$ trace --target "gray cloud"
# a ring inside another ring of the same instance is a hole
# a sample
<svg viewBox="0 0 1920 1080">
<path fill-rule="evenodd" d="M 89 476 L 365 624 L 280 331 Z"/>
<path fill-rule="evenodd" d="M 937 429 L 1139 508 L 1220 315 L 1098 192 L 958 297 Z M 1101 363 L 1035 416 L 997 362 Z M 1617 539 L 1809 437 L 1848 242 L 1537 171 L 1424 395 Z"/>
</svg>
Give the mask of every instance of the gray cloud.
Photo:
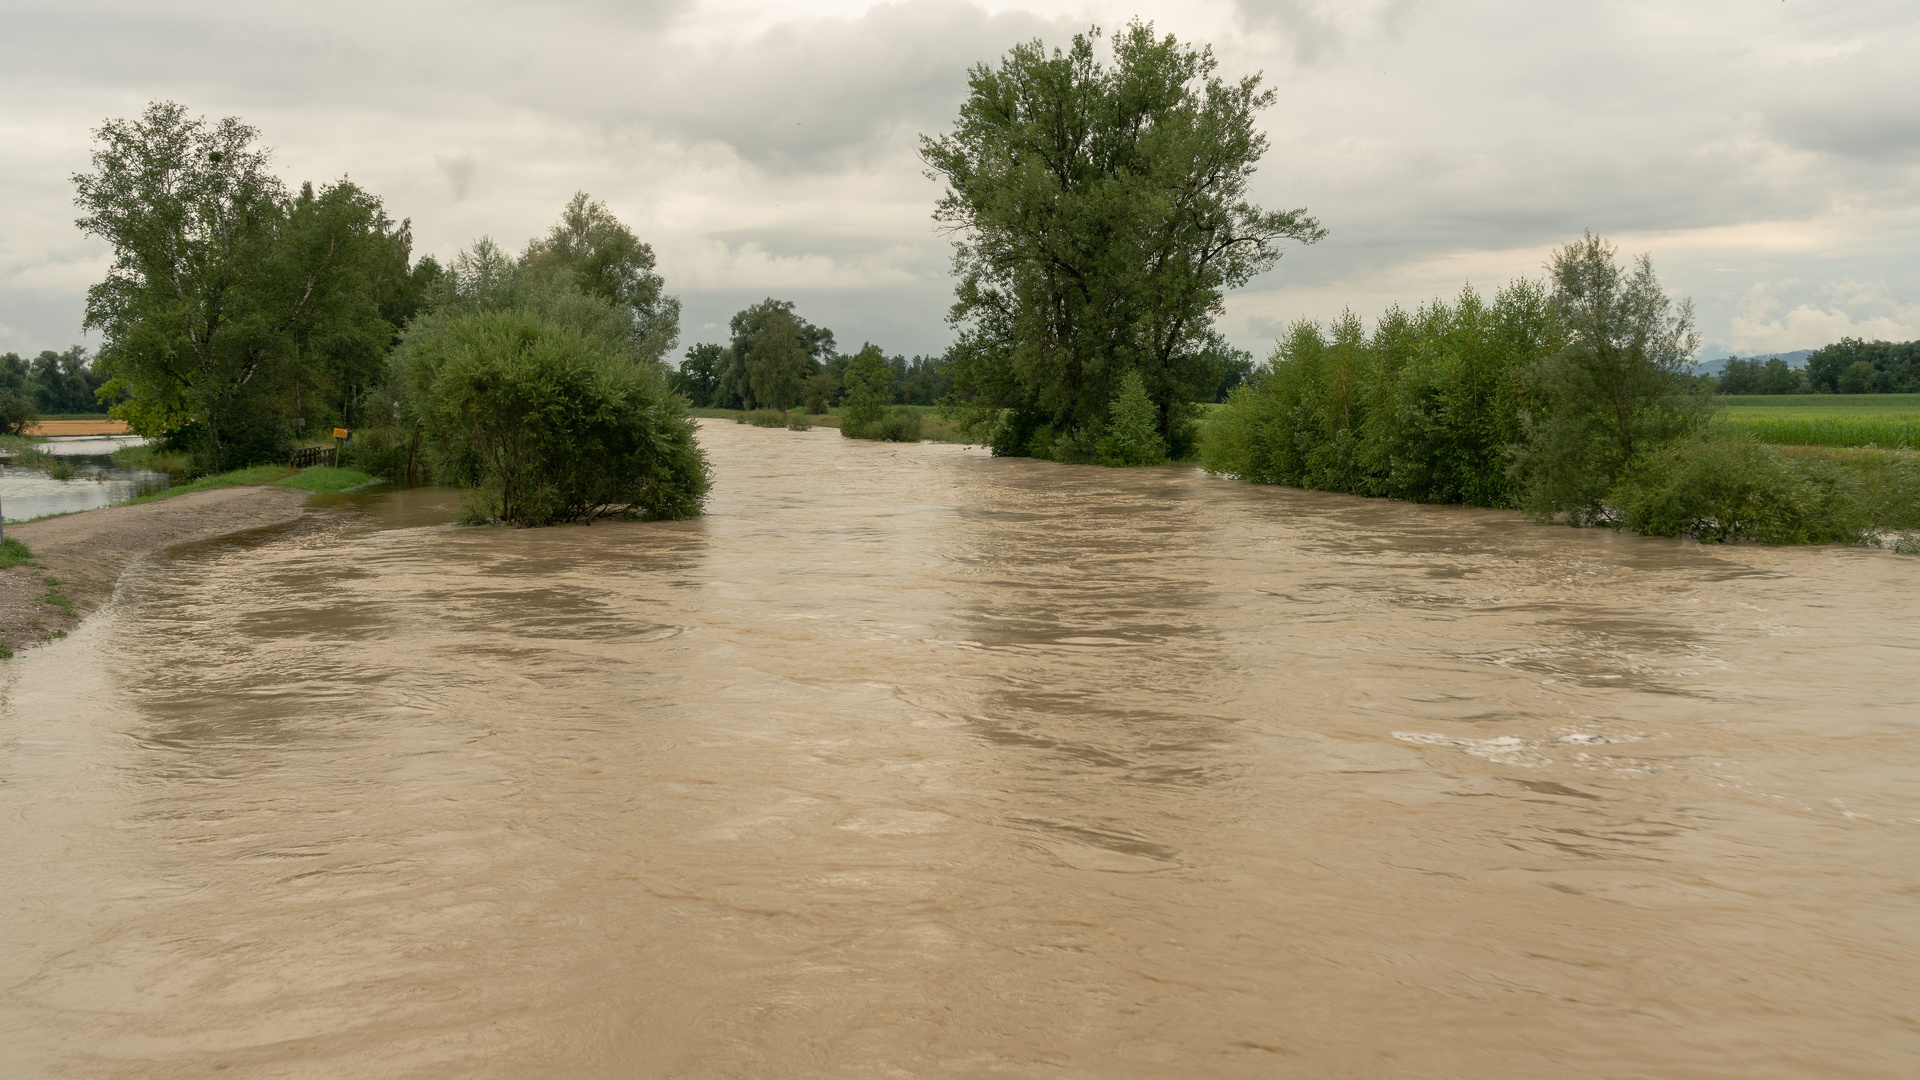
<svg viewBox="0 0 1920 1080">
<path fill-rule="evenodd" d="M 9 167 L 0 173 L 0 349 L 61 345 L 75 337 L 85 286 L 98 278 L 105 252 L 73 231 L 67 175 L 86 166 L 88 130 L 161 96 L 256 123 L 290 180 L 351 174 L 414 223 L 422 249 L 447 254 L 485 232 L 513 247 L 541 230 L 577 188 L 604 198 L 658 248 L 670 286 L 687 297 L 689 332 L 773 291 L 799 299 L 849 342 L 871 338 L 891 351 L 931 351 L 946 341 L 946 246 L 927 218 L 938 189 L 920 176 L 916 136 L 945 129 L 964 95 L 967 68 L 1031 37 L 1059 45 L 1089 18 L 1115 28 L 1136 10 L 1104 3 L 1063 18 L 1055 8 L 987 10 L 959 0 L 910 0 L 849 12 L 832 0 L 721 9 L 693 0 L 379 4 L 342 0 L 324 6 L 124 3 L 14 5 L 7 38 Z M 1308 206 L 1333 232 L 1233 299 L 1225 328 L 1250 348 L 1296 317 L 1370 310 L 1534 271 L 1547 248 L 1591 228 L 1653 253 L 1668 285 L 1697 297 L 1709 340 L 1906 316 L 1920 294 L 1920 271 L 1905 254 L 1920 237 L 1920 132 L 1906 71 L 1920 41 L 1902 3 L 1750 3 L 1446 6 L 1408 1 L 1200 0 L 1163 16 L 1157 28 L 1214 44 L 1226 76 L 1262 70 L 1280 98 L 1264 122 L 1273 144 L 1255 187 L 1268 207 Z M 1820 291 L 1836 279 L 1875 286 L 1875 309 L 1860 290 Z"/>
</svg>

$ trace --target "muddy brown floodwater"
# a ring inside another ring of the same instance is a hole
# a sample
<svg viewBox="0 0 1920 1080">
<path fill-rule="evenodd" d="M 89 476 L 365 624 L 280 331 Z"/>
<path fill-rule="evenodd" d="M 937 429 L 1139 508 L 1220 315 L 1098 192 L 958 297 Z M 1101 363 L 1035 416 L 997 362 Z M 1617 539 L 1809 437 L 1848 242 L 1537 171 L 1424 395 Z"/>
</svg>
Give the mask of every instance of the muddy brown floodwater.
<svg viewBox="0 0 1920 1080">
<path fill-rule="evenodd" d="M 1526 524 L 1514 515 L 1238 485 L 1185 469 L 1107 471 L 708 422 L 718 486 L 703 520 L 531 531 L 451 528 L 444 492 L 391 494 L 141 563 L 79 633 L 6 667 L 0 733 L 0 1073 L 10 1077 L 1905 1077 L 1920 1075 L 1920 560 L 1860 549 L 1715 548 Z"/>
</svg>

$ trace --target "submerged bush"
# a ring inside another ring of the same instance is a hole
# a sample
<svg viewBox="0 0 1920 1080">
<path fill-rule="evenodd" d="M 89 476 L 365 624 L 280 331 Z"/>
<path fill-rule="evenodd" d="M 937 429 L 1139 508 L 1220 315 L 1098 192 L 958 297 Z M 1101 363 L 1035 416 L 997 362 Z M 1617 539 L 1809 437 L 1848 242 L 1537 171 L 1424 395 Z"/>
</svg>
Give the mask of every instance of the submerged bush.
<svg viewBox="0 0 1920 1080">
<path fill-rule="evenodd" d="M 849 362 L 844 375 L 846 392 L 844 413 L 841 424 L 842 435 L 850 438 L 879 439 L 889 438 L 883 433 L 887 412 L 887 406 L 892 396 L 891 382 L 892 370 L 878 346 L 867 343 Z M 913 438 L 918 439 L 918 429 L 916 425 Z"/>
<path fill-rule="evenodd" d="M 873 438 L 894 442 L 917 442 L 922 437 L 923 421 L 919 411 L 909 406 L 896 406 L 885 413 L 875 427 Z"/>
<path fill-rule="evenodd" d="M 337 458 L 341 465 L 400 484 L 411 484 L 428 480 L 429 472 L 423 452 L 424 436 L 419 429 L 403 429 L 393 424 L 355 430 L 351 442 L 341 448 Z"/>
<path fill-rule="evenodd" d="M 1872 524 L 1855 479 L 1826 462 L 1790 459 L 1771 446 L 1737 436 L 1670 443 L 1648 456 L 1607 495 L 1620 526 L 1650 536 L 1691 536 L 1705 542 L 1749 539 L 1772 544 L 1860 542 Z"/>
<path fill-rule="evenodd" d="M 1412 314 L 1390 308 L 1369 335 L 1352 312 L 1325 328 L 1310 322 L 1296 323 L 1252 381 L 1235 389 L 1200 432 L 1200 459 L 1207 470 L 1253 481 L 1431 502 L 1510 507 L 1516 496 L 1507 448 L 1520 440 L 1528 374 L 1554 349 L 1555 336 L 1543 286 L 1522 280 L 1501 289 L 1491 306 L 1469 287 L 1451 304 L 1437 300 Z"/>
<path fill-rule="evenodd" d="M 1160 414 L 1146 391 L 1144 381 L 1138 371 L 1130 371 L 1123 377 L 1120 388 L 1110 406 L 1107 433 L 1096 442 L 1096 450 L 1102 463 L 1111 466 L 1136 466 L 1157 464 L 1167 459 L 1167 443 L 1160 437 Z"/>
<path fill-rule="evenodd" d="M 789 425 L 788 411 L 779 409 L 758 409 L 741 414 L 737 419 L 738 423 L 750 424 L 758 427 L 783 428 Z"/>
<path fill-rule="evenodd" d="M 654 364 L 638 362 L 605 336 L 592 335 L 538 311 L 522 308 L 479 312 L 435 319 L 410 333 L 399 354 L 409 398 L 437 458 L 436 474 L 466 486 L 468 520 L 543 525 L 601 518 L 682 519 L 698 514 L 710 484 L 706 462 L 694 440 L 694 425 Z"/>
</svg>

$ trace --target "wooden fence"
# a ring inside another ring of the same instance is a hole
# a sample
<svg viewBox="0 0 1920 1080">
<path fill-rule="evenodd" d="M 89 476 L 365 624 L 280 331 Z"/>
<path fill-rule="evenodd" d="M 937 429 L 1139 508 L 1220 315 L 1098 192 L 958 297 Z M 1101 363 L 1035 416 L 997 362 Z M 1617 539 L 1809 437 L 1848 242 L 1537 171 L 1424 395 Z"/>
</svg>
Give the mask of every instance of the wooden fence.
<svg viewBox="0 0 1920 1080">
<path fill-rule="evenodd" d="M 337 449 L 333 446 L 310 446 L 299 448 L 293 451 L 289 461 L 290 467 L 303 468 L 319 465 L 334 466 L 337 461 Z"/>
</svg>

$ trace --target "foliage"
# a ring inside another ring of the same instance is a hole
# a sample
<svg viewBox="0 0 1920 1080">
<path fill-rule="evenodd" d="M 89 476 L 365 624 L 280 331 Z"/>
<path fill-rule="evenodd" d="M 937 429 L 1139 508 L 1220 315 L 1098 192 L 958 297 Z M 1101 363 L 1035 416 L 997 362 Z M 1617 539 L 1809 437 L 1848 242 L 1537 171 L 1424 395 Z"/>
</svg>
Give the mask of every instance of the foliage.
<svg viewBox="0 0 1920 1080">
<path fill-rule="evenodd" d="M 1673 441 L 1644 456 L 1609 494 L 1608 500 L 1617 510 L 1620 526 L 1649 536 L 1692 536 L 1705 542 L 1750 539 L 1769 544 L 1861 542 L 1872 523 L 1857 482 L 1841 470 L 1820 461 L 1791 459 L 1761 442 L 1737 436 Z"/>
<path fill-rule="evenodd" d="M 17 436 L 25 433 L 25 429 L 40 418 L 31 398 L 15 390 L 0 390 L 0 432 Z"/>
<path fill-rule="evenodd" d="M 795 313 L 793 302 L 768 299 L 736 313 L 730 321 L 731 342 L 718 359 L 719 372 L 710 405 L 726 408 L 785 408 L 802 400 L 804 384 L 833 353 L 834 341 L 832 331 L 812 325 Z"/>
<path fill-rule="evenodd" d="M 841 429 L 843 436 L 854 438 L 878 438 L 877 428 L 892 397 L 893 369 L 880 349 L 868 342 L 849 360 L 843 379 L 845 388 L 844 407 Z"/>
<path fill-rule="evenodd" d="M 1805 372 L 1789 366 L 1785 360 L 1775 357 L 1764 360 L 1729 357 L 1715 380 L 1715 390 L 1722 395 L 1743 394 L 1784 395 L 1803 393 L 1807 387 Z"/>
<path fill-rule="evenodd" d="M 890 358 L 892 396 L 898 403 L 922 406 L 937 405 L 953 393 L 952 362 L 950 355 L 930 356 L 916 355 L 911 358 L 897 355 Z"/>
<path fill-rule="evenodd" d="M 1147 393 L 1144 381 L 1138 371 L 1130 371 L 1122 379 L 1120 389 L 1110 406 L 1107 433 L 1097 441 L 1097 450 L 1101 463 L 1114 466 L 1138 466 L 1162 463 L 1167 457 L 1167 446 L 1160 434 L 1158 413 Z"/>
<path fill-rule="evenodd" d="M 587 295 L 602 298 L 631 319 L 630 331 L 637 354 L 651 361 L 661 363 L 679 339 L 680 300 L 664 295 L 664 281 L 655 271 L 656 260 L 650 245 L 642 242 L 600 202 L 593 201 L 585 192 L 577 192 L 562 211 L 561 220 L 542 238 L 530 242 L 520 260 L 521 269 L 539 278 L 561 273 L 570 275 L 572 285 Z"/>
<path fill-rule="evenodd" d="M 919 411 L 909 406 L 897 406 L 888 410 L 872 429 L 872 437 L 882 441 L 897 442 L 918 442 L 923 435 L 923 421 Z"/>
<path fill-rule="evenodd" d="M 1591 234 L 1556 251 L 1550 263 L 1553 316 L 1566 343 L 1534 370 L 1529 389 L 1537 404 L 1528 417 L 1526 437 L 1516 449 L 1515 466 L 1523 486 L 1522 505 L 1541 520 L 1563 517 L 1576 525 L 1604 520 L 1606 492 L 1650 450 L 1700 432 L 1712 417 L 1712 395 L 1701 392 L 1686 372 L 1697 346 L 1690 301 L 1675 307 L 1660 288 L 1647 255 L 1635 260 L 1631 272 L 1620 267 L 1606 241 Z"/>
<path fill-rule="evenodd" d="M 85 347 L 75 345 L 62 352 L 44 350 L 29 361 L 12 352 L 0 356 L 0 390 L 26 397 L 28 406 L 43 414 L 78 414 L 97 415 L 104 410 L 97 391 L 107 382 L 107 376 L 93 365 Z"/>
<path fill-rule="evenodd" d="M 788 414 L 785 410 L 773 409 L 759 409 L 742 413 L 736 418 L 736 422 L 758 427 L 783 428 L 789 424 Z"/>
<path fill-rule="evenodd" d="M 81 231 L 108 241 L 114 254 L 106 279 L 89 290 L 86 323 L 106 336 L 96 367 L 106 377 L 104 396 L 125 398 L 112 409 L 142 435 L 173 435 L 214 470 L 283 456 L 293 429 L 311 418 L 352 420 L 355 394 L 380 378 L 386 351 L 437 269 L 429 260 L 410 267 L 410 227 L 389 221 L 378 199 L 346 180 L 290 194 L 269 169 L 269 153 L 255 146 L 256 130 L 231 117 L 211 125 L 172 102 L 155 102 L 136 120 L 108 120 L 97 132 L 91 172 L 74 175 Z"/>
<path fill-rule="evenodd" d="M 1379 319 L 1371 336 L 1351 312 L 1327 327 L 1297 322 L 1264 367 L 1212 414 L 1200 445 L 1202 464 L 1211 471 L 1263 483 L 1279 483 L 1420 501 L 1508 507 L 1516 497 L 1506 449 L 1522 439 L 1529 373 L 1555 351 L 1559 340 L 1543 286 L 1521 279 L 1501 289 L 1490 306 L 1469 286 L 1450 304 L 1437 300 L 1410 315 L 1395 307 Z"/>
<path fill-rule="evenodd" d="M 672 375 L 671 384 L 674 390 L 686 397 L 694 408 L 712 408 L 718 395 L 721 374 L 730 357 L 726 348 L 716 344 L 706 343 L 690 346 L 681 365 Z"/>
<path fill-rule="evenodd" d="M 959 280 L 950 320 L 961 333 L 951 354 L 955 396 L 972 406 L 969 423 L 992 430 L 995 454 L 1026 454 L 1038 430 L 1098 429 L 1125 373 L 1138 370 L 1159 414 L 1160 435 L 1176 443 L 1187 402 L 1212 398 L 1222 373 L 1206 358 L 1222 347 L 1211 325 L 1226 292 L 1275 264 L 1281 240 L 1315 241 L 1325 234 L 1305 211 L 1265 212 L 1245 200 L 1250 178 L 1267 145 L 1253 118 L 1276 99 L 1254 75 L 1230 84 L 1218 77 L 1211 49 L 1195 50 L 1136 21 L 1113 39 L 1111 67 L 1094 59 L 1096 29 L 1049 55 L 1040 41 L 1014 47 L 995 70 L 982 63 L 969 72 L 970 92 L 951 134 L 920 142 L 929 176 L 947 183 L 934 217 L 957 235 L 954 263 Z"/>
<path fill-rule="evenodd" d="M 401 427 L 391 424 L 381 424 L 356 431 L 352 441 L 340 450 L 338 459 L 343 466 L 402 485 L 425 482 L 432 476 L 426 453 L 424 430 L 417 426 Z"/>
<path fill-rule="evenodd" d="M 1870 393 L 1920 393 L 1920 341 L 1893 343 L 1882 341 L 1869 342 L 1849 337 L 1816 351 L 1808 357 L 1805 367 L 1806 381 L 1816 391 L 1847 394 Z"/>
<path fill-rule="evenodd" d="M 647 361 L 625 326 L 611 334 L 589 309 L 620 310 L 606 299 L 576 293 L 533 295 L 546 303 L 447 314 L 439 313 L 410 330 L 397 357 L 403 389 L 437 458 L 436 472 L 468 488 L 467 519 L 539 526 L 609 517 L 680 519 L 697 515 L 711 481 L 682 400 L 668 390 L 663 372 Z"/>
<path fill-rule="evenodd" d="M 820 370 L 808 378 L 802 385 L 802 391 L 805 411 L 810 414 L 819 415 L 827 413 L 840 388 L 838 383 L 831 374 Z"/>
<path fill-rule="evenodd" d="M 812 373 L 812 359 L 802 342 L 799 327 L 789 313 L 776 311 L 767 314 L 743 350 L 743 362 L 753 400 L 761 406 L 784 410 L 801 399 L 805 383 Z"/>
</svg>

